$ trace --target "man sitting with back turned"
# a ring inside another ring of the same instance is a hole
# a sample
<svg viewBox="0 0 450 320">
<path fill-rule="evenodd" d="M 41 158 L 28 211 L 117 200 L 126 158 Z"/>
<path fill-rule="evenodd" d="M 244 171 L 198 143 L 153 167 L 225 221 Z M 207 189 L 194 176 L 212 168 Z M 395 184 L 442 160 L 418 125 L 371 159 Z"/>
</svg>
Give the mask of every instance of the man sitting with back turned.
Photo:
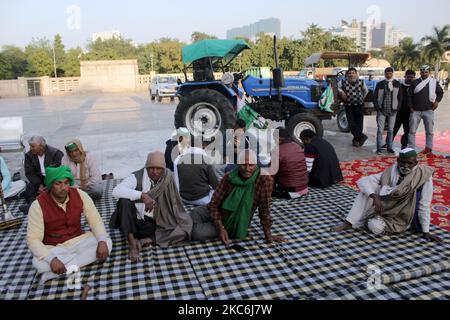
<svg viewBox="0 0 450 320">
<path fill-rule="evenodd" d="M 340 166 L 338 157 L 332 145 L 324 139 L 319 137 L 311 130 L 307 129 L 301 133 L 300 137 L 305 147 L 305 153 L 307 168 L 309 175 L 309 186 L 319 188 L 325 188 L 330 187 L 344 180 Z"/>
<path fill-rule="evenodd" d="M 276 185 L 273 195 L 278 198 L 289 199 L 296 198 L 308 194 L 308 175 L 304 152 L 300 145 L 292 141 L 292 140 L 286 128 L 278 127 L 279 139 L 278 154 L 277 151 L 273 152 L 279 156 L 278 172 L 274 177 Z"/>
</svg>

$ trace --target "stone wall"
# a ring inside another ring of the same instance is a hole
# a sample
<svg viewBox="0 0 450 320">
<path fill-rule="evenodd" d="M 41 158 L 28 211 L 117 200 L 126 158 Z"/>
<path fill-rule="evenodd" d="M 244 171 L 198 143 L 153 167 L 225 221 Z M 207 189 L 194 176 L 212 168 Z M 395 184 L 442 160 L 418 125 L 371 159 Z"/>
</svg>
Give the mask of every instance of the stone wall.
<svg viewBox="0 0 450 320">
<path fill-rule="evenodd" d="M 83 92 L 117 92 L 136 91 L 138 87 L 137 85 L 138 67 L 137 60 L 118 60 L 114 61 L 80 61 L 80 85 L 79 90 Z"/>
</svg>

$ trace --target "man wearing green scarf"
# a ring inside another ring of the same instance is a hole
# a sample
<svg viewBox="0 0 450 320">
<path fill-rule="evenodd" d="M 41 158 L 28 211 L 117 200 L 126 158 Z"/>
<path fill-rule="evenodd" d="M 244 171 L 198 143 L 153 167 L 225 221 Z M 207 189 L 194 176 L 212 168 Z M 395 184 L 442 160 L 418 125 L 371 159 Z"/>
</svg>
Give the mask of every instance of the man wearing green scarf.
<svg viewBox="0 0 450 320">
<path fill-rule="evenodd" d="M 102 220 L 91 198 L 84 191 L 72 187 L 74 183 L 74 178 L 69 167 L 64 166 L 58 167 L 47 167 L 44 181 L 47 191 L 40 194 L 30 207 L 28 219 L 27 240 L 28 245 L 33 255 L 33 265 L 37 270 L 38 274 L 42 274 L 41 283 L 65 274 L 70 266 L 83 267 L 96 261 L 104 262 L 111 251 L 112 243 L 107 234 Z M 81 223 L 81 216 L 84 215 L 92 232 L 84 232 Z"/>
<path fill-rule="evenodd" d="M 271 230 L 272 221 L 270 212 L 271 202 L 271 196 L 273 188 L 273 177 L 266 175 L 262 175 L 256 163 L 257 158 L 255 152 L 249 150 L 245 150 L 239 155 L 238 162 L 238 167 L 225 175 L 214 193 L 211 203 L 206 207 L 197 207 L 191 213 L 194 225 L 193 226 L 191 239 L 195 241 L 202 241 L 220 238 L 224 244 L 229 245 L 231 239 L 242 239 L 248 237 L 248 230 L 254 213 L 258 208 L 261 223 L 265 236 L 266 242 L 284 242 L 283 237 L 272 235 Z"/>
</svg>

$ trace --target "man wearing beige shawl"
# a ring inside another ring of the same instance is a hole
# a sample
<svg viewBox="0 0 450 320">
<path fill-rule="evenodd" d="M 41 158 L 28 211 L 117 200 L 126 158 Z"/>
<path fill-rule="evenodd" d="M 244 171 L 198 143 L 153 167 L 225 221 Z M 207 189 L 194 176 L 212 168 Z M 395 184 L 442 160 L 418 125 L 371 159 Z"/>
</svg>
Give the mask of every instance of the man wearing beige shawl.
<svg viewBox="0 0 450 320">
<path fill-rule="evenodd" d="M 417 155 L 414 149 L 408 148 L 401 151 L 397 163 L 380 174 L 362 178 L 358 183 L 361 192 L 356 199 L 350 212 L 343 224 L 332 229 L 333 231 L 338 232 L 350 229 L 366 228 L 376 235 L 391 234 L 400 234 L 411 228 L 422 233 L 425 239 L 440 242 L 440 238 L 430 234 L 430 209 L 433 192 L 432 176 L 435 170 L 427 166 L 418 164 Z"/>
<path fill-rule="evenodd" d="M 71 170 L 72 173 L 75 178 L 75 187 L 76 187 L 86 192 L 93 200 L 97 200 L 102 197 L 103 189 L 101 174 L 98 165 L 97 161 L 90 152 L 85 151 L 80 140 L 74 139 L 65 145 L 66 154 L 62 160 L 62 165 L 68 166 Z"/>
<path fill-rule="evenodd" d="M 116 210 L 110 219 L 110 227 L 120 230 L 123 236 L 127 238 L 129 249 L 129 257 L 132 262 L 140 261 L 140 252 L 144 247 L 156 244 L 163 248 L 184 244 L 190 242 L 192 227 L 192 219 L 185 211 L 174 181 L 172 172 L 166 168 L 164 153 L 156 151 L 149 154 L 144 168 L 135 172 L 122 181 L 113 191 L 113 196 L 119 199 Z"/>
</svg>

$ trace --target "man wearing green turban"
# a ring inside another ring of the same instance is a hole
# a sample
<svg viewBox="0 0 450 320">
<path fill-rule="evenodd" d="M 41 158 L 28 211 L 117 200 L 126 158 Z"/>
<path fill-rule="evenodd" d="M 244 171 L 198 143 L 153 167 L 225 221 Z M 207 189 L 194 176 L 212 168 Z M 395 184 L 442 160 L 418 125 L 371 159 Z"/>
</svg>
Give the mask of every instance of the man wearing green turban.
<svg viewBox="0 0 450 320">
<path fill-rule="evenodd" d="M 66 273 L 69 266 L 83 267 L 96 261 L 103 262 L 107 259 L 112 247 L 112 243 L 107 234 L 102 220 L 92 200 L 84 191 L 72 187 L 74 183 L 74 178 L 69 167 L 61 166 L 59 167 L 47 167 L 44 181 L 47 191 L 40 194 L 30 207 L 28 219 L 27 240 L 28 245 L 33 255 L 33 265 L 37 270 L 38 274 L 42 274 L 41 283 Z M 81 225 L 81 216 L 86 218 L 91 230 L 90 232 L 84 232 Z"/>
</svg>

